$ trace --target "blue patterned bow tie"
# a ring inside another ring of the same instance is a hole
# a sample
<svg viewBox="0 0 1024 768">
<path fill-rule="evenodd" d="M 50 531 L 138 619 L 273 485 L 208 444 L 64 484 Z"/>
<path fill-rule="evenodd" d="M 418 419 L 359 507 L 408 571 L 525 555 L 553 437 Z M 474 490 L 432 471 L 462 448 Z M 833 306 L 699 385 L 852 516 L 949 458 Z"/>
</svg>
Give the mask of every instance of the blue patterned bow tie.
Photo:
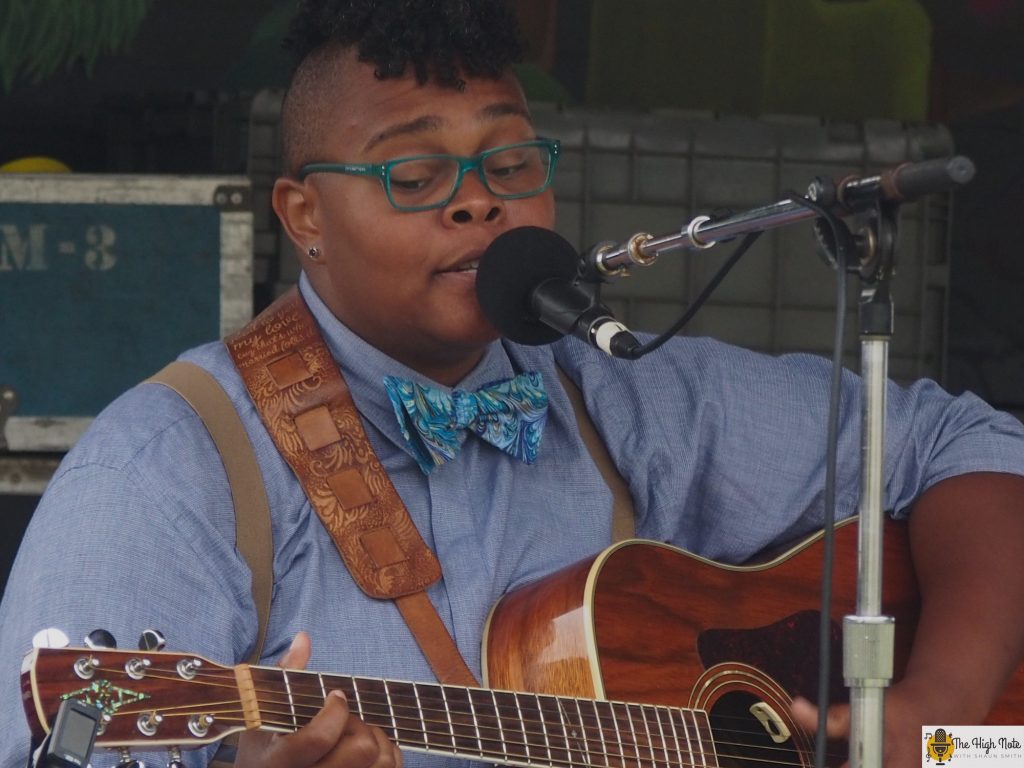
<svg viewBox="0 0 1024 768">
<path fill-rule="evenodd" d="M 529 464 L 535 461 L 547 413 L 548 401 L 539 372 L 527 372 L 510 379 L 490 383 L 475 392 L 454 390 L 449 393 L 436 388 L 389 376 L 384 379 L 385 388 L 392 403 L 401 429 L 422 471 L 426 474 L 457 456 L 469 430 L 501 450 Z"/>
</svg>

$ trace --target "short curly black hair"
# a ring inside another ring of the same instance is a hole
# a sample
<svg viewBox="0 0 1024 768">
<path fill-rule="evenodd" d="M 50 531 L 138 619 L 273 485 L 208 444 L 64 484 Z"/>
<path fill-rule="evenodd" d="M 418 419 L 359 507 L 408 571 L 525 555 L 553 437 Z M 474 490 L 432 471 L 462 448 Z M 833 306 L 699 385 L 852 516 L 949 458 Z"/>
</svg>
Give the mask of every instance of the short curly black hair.
<svg viewBox="0 0 1024 768">
<path fill-rule="evenodd" d="M 462 77 L 501 77 L 523 58 L 525 47 L 513 7 L 508 0 L 299 0 L 285 44 L 297 62 L 282 108 L 282 139 L 285 173 L 294 176 L 303 164 L 318 159 L 322 137 L 330 130 L 322 89 L 337 76 L 339 63 L 345 52 L 354 51 L 359 60 L 373 66 L 377 79 L 401 78 L 409 69 L 421 85 L 429 81 L 460 90 L 466 85 Z"/>
<path fill-rule="evenodd" d="M 323 45 L 331 43 L 358 50 L 358 60 L 375 65 L 376 76 L 381 79 L 401 77 L 410 66 L 421 84 L 432 78 L 442 85 L 461 87 L 460 73 L 475 77 L 497 77 L 523 58 L 525 47 L 512 6 L 507 0 L 300 0 L 284 45 L 298 64 Z"/>
</svg>

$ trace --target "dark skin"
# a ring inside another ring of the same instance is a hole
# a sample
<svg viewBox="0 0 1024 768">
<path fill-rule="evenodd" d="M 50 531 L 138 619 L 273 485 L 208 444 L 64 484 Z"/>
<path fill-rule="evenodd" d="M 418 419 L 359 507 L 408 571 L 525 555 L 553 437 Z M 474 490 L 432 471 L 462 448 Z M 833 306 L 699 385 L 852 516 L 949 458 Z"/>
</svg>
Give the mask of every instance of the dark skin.
<svg viewBox="0 0 1024 768">
<path fill-rule="evenodd" d="M 921 725 L 979 723 L 985 718 L 1007 681 L 1024 657 L 1024 613 L 1013 608 L 1024 601 L 1024 478 L 1008 474 L 976 473 L 949 478 L 935 485 L 917 499 L 910 517 L 911 552 L 922 598 L 921 613 L 913 649 L 903 678 L 887 690 L 885 718 L 885 767 L 906 768 L 921 766 Z M 849 709 L 845 705 L 830 708 L 827 730 L 830 736 L 847 737 L 849 730 Z M 817 710 L 805 700 L 794 705 L 794 716 L 809 732 L 817 729 Z M 938 694 L 935 680 L 943 681 Z"/>
<path fill-rule="evenodd" d="M 318 295 L 351 330 L 395 359 L 440 383 L 454 385 L 470 371 L 497 334 L 481 313 L 474 294 L 475 270 L 464 270 L 498 234 L 521 225 L 553 227 L 554 209 L 551 193 L 509 202 L 495 198 L 470 174 L 448 207 L 414 214 L 394 211 L 376 180 L 356 177 L 315 175 L 302 182 L 283 177 L 274 188 L 273 204 Z M 886 768 L 919 767 L 921 724 L 967 724 L 981 721 L 1024 654 L 1024 612 L 1006 607 L 1024 605 L 1024 477 L 978 473 L 943 480 L 918 498 L 911 517 L 912 552 L 923 599 L 918 635 L 905 677 L 886 692 Z M 468 78 L 464 93 L 432 84 L 417 85 L 411 77 L 378 81 L 371 67 L 348 55 L 337 81 L 323 86 L 332 99 L 333 132 L 324 139 L 324 161 L 375 162 L 416 153 L 441 152 L 469 156 L 491 147 L 534 137 L 521 91 L 511 75 L 496 80 Z M 245 734 L 240 742 L 239 765 L 334 768 L 390 768 L 401 765 L 401 754 L 379 729 L 368 726 L 350 713 L 342 695 L 331 695 L 317 718 L 292 735 Z M 309 660 L 309 639 L 300 634 L 280 664 L 299 669 Z M 828 719 L 830 736 L 848 736 L 848 708 L 832 707 Z M 810 731 L 817 729 L 816 709 L 805 701 L 794 704 L 794 716 Z M 314 263 L 304 254 L 314 245 L 324 254 Z M 935 679 L 943 679 L 943 695 L 935 695 Z"/>
<path fill-rule="evenodd" d="M 302 182 L 286 178 L 277 181 L 273 197 L 276 212 L 302 255 L 313 245 L 324 254 L 316 263 L 300 255 L 305 272 L 327 307 L 355 333 L 396 360 L 440 383 L 454 385 L 472 369 L 498 334 L 483 315 L 475 295 L 475 269 L 466 269 L 500 233 L 523 225 L 554 227 L 554 201 L 550 191 L 526 199 L 502 200 L 491 194 L 474 173 L 469 173 L 448 207 L 411 213 L 394 210 L 377 179 L 333 174 L 314 174 Z M 331 94 L 330 123 L 335 126 L 323 140 L 322 161 L 375 163 L 429 152 L 473 156 L 486 149 L 536 138 L 521 89 L 511 74 L 499 79 L 469 79 L 463 91 L 430 83 L 420 86 L 412 76 L 381 81 L 374 78 L 373 67 L 348 57 L 336 82 L 323 89 Z"/>
</svg>

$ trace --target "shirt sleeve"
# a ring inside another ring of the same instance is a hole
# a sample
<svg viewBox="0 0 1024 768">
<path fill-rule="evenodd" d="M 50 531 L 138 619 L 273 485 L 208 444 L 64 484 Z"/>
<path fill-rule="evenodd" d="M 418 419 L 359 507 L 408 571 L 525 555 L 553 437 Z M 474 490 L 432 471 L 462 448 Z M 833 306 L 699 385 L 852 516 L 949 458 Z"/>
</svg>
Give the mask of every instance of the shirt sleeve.
<svg viewBox="0 0 1024 768">
<path fill-rule="evenodd" d="M 562 343 L 555 356 L 583 386 L 587 405 L 633 495 L 640 535 L 665 540 L 710 558 L 732 562 L 744 561 L 767 547 L 793 540 L 820 528 L 823 522 L 831 364 L 825 358 L 802 354 L 775 357 L 751 352 L 708 339 L 678 338 L 638 362 L 612 360 L 577 343 Z M 900 516 L 925 489 L 946 477 L 979 470 L 1024 474 L 1024 427 L 1013 417 L 996 411 L 971 394 L 954 397 L 926 379 L 907 387 L 888 384 L 884 474 L 886 508 Z M 836 503 L 838 519 L 857 513 L 860 498 L 862 379 L 844 370 L 839 415 Z"/>
<path fill-rule="evenodd" d="M 233 509 L 223 470 L 207 433 L 193 413 L 150 435 L 117 437 L 99 427 L 65 460 L 35 512 L 14 565 L 0 612 L 0 697 L 9 704 L 20 700 L 19 675 L 22 660 L 36 631 L 53 626 L 67 634 L 73 647 L 82 647 L 85 634 L 102 627 L 113 634 L 121 649 L 134 649 L 143 630 L 158 629 L 168 640 L 168 649 L 198 654 L 227 666 L 244 657 L 257 629 L 248 569 L 234 547 Z M 24 766 L 28 760 L 29 732 L 25 714 L 18 706 L 0 706 L 0 766 Z M 204 766 L 208 758 L 205 750 L 185 751 L 186 764 Z M 98 767 L 117 763 L 117 753 L 95 752 L 92 763 Z M 167 753 L 135 755 L 149 764 L 165 764 Z"/>
</svg>

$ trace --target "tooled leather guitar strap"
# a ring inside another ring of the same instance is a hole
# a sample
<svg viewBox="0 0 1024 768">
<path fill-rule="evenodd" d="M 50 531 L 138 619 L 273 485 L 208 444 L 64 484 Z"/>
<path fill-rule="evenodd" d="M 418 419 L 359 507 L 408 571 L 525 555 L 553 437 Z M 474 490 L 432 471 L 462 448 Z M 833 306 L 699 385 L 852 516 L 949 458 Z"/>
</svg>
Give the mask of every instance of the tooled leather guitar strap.
<svg viewBox="0 0 1024 768">
<path fill-rule="evenodd" d="M 359 587 L 371 597 L 394 600 L 440 682 L 469 686 L 478 685 L 425 591 L 441 577 L 440 565 L 420 535 L 367 438 L 345 380 L 322 339 L 315 322 L 296 288 L 292 288 L 244 329 L 224 341 L 275 444 L 292 469 Z"/>
</svg>

